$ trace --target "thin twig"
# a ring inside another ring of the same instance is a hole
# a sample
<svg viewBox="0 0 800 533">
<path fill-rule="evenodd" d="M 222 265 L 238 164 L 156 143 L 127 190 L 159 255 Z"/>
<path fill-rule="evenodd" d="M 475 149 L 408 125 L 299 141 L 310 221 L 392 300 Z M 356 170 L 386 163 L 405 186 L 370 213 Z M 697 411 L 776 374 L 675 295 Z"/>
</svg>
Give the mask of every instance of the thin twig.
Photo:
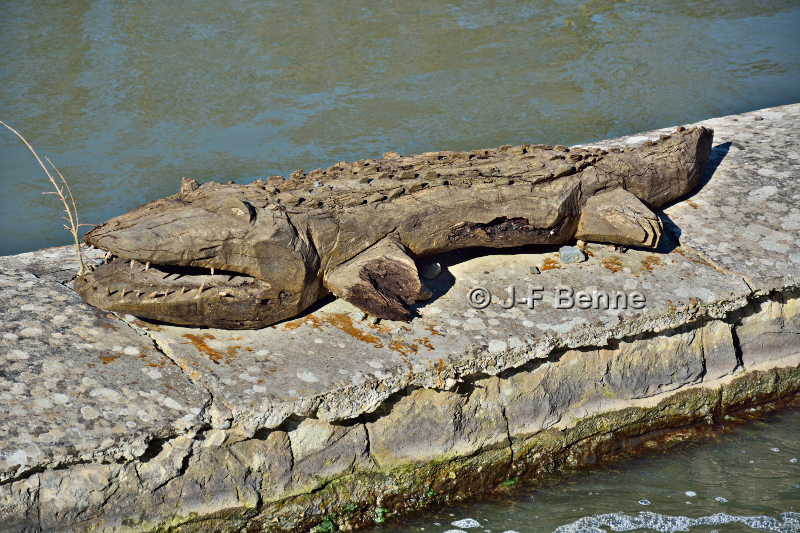
<svg viewBox="0 0 800 533">
<path fill-rule="evenodd" d="M 64 186 L 60 187 L 58 184 L 33 148 L 21 134 L 0 120 L 0 123 L 11 131 L 20 138 L 33 154 L 48 177 L 55 188 L 56 192 L 46 192 L 43 194 L 57 194 L 63 203 L 67 217 L 63 218 L 69 222 L 69 227 L 65 223 L 64 227 L 73 235 L 79 264 L 79 276 L 83 275 L 86 270 L 81 252 L 78 233 L 81 226 L 92 225 L 79 223 L 78 215 L 76 205 L 70 188 L 66 180 L 51 161 L 45 155 L 45 158 L 52 167 L 58 174 Z M 66 186 L 72 206 L 71 210 L 63 191 Z"/>
</svg>

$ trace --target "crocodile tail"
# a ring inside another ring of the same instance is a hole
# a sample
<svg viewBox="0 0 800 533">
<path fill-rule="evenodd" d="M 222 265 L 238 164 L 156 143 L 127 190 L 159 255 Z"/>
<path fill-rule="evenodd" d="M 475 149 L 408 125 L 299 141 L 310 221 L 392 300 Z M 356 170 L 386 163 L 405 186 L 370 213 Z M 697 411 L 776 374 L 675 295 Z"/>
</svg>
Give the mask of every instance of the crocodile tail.
<svg viewBox="0 0 800 533">
<path fill-rule="evenodd" d="M 651 208 L 659 208 L 687 194 L 699 185 L 711 152 L 713 137 L 713 129 L 701 126 L 688 129 L 680 127 L 670 135 L 662 135 L 657 142 L 647 141 L 639 148 L 627 149 L 621 153 L 610 153 L 597 163 L 597 169 L 620 179 L 625 189 L 633 194 Z"/>
</svg>

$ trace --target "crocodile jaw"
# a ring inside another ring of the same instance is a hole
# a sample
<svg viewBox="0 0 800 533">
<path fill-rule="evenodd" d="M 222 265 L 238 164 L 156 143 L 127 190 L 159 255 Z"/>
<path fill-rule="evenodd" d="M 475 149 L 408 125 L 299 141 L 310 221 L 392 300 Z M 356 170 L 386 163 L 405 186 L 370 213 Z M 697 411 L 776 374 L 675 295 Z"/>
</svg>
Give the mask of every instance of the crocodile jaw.
<svg viewBox="0 0 800 533">
<path fill-rule="evenodd" d="M 86 242 L 117 256 L 114 260 L 75 280 L 75 290 L 87 303 L 102 309 L 186 326 L 248 329 L 266 326 L 298 314 L 318 299 L 321 286 L 321 277 L 308 267 L 309 259 L 296 249 L 298 240 L 284 239 L 286 245 L 261 242 L 283 229 L 268 212 L 259 218 L 239 215 L 230 209 L 227 217 L 224 196 L 217 206 L 195 206 L 178 198 L 158 200 L 140 207 L 98 226 L 86 235 Z"/>
</svg>

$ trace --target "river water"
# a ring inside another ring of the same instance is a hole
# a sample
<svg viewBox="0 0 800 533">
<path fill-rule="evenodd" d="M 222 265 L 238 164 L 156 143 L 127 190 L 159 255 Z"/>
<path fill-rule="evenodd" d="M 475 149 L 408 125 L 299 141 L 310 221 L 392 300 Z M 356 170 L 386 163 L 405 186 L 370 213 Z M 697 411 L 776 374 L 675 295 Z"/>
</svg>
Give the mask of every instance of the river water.
<svg viewBox="0 0 800 533">
<path fill-rule="evenodd" d="M 672 447 L 651 447 L 633 458 L 587 472 L 554 479 L 532 488 L 515 488 L 487 502 L 441 508 L 398 523 L 388 521 L 374 531 L 382 533 L 599 533 L 612 531 L 718 533 L 757 532 L 800 533 L 800 407 L 778 413 L 772 413 L 737 427 L 726 427 L 735 421 L 730 417 L 723 419 L 710 438 L 692 436 Z"/>
<path fill-rule="evenodd" d="M 374 157 L 389 149 L 407 154 L 440 149 L 474 149 L 512 143 L 579 143 L 754 109 L 800 101 L 800 2 L 796 0 L 462 0 L 452 3 L 417 0 L 288 1 L 4 0 L 0 2 L 0 119 L 20 131 L 41 154 L 49 156 L 71 182 L 82 220 L 96 224 L 152 199 L 176 193 L 181 176 L 244 183 L 272 175 L 329 166 L 338 161 Z M 42 196 L 51 186 L 30 153 L 12 133 L 0 127 L 0 256 L 69 242 L 56 196 Z"/>
</svg>

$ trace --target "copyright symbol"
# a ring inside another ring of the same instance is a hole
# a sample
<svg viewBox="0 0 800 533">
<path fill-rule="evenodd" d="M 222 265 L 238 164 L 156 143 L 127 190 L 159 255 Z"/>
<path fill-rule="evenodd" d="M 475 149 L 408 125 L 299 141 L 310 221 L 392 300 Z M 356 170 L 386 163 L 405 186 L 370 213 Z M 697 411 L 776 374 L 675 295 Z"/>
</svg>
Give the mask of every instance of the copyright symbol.
<svg viewBox="0 0 800 533">
<path fill-rule="evenodd" d="M 467 296 L 470 306 L 477 309 L 482 309 L 488 307 L 491 302 L 491 293 L 487 289 L 480 287 L 476 287 L 468 292 Z"/>
</svg>

